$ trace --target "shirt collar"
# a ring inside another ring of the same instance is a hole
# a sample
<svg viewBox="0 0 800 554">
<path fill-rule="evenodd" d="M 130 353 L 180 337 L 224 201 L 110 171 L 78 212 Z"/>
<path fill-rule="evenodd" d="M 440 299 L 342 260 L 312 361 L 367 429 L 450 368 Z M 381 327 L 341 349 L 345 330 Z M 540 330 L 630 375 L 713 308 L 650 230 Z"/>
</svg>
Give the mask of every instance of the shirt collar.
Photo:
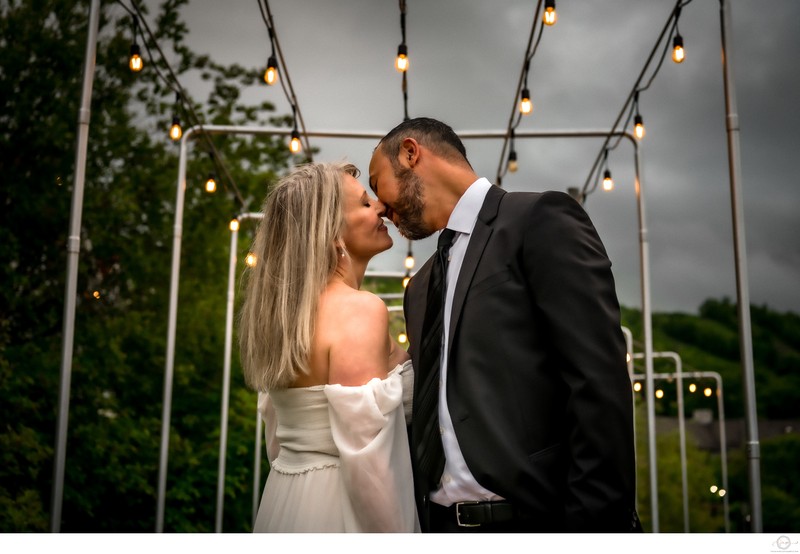
<svg viewBox="0 0 800 554">
<path fill-rule="evenodd" d="M 466 190 L 459 200 L 450 216 L 446 227 L 460 233 L 470 234 L 477 220 L 478 215 L 485 199 L 485 197 L 492 185 L 486 178 L 479 178 Z"/>
</svg>

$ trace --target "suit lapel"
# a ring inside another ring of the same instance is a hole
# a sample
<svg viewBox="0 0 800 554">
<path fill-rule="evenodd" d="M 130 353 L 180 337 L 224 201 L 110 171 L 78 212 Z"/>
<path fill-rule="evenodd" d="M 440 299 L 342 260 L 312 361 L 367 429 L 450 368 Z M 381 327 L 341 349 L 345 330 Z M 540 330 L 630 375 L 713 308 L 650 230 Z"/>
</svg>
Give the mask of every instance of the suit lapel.
<svg viewBox="0 0 800 554">
<path fill-rule="evenodd" d="M 506 191 L 496 186 L 492 186 L 487 193 L 477 219 L 466 250 L 455 288 L 450 318 L 450 324 L 448 332 L 448 356 L 453 344 L 454 333 L 460 319 L 464 302 L 479 262 L 486 246 L 493 231 L 491 224 L 497 215 L 500 202 Z"/>
</svg>

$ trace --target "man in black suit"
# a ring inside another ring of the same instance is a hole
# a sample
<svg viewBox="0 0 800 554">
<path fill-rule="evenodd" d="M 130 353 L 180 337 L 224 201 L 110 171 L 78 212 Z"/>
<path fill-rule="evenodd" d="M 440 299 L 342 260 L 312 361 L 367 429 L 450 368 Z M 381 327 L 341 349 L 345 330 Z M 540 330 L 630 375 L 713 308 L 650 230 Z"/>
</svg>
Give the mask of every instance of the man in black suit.
<svg viewBox="0 0 800 554">
<path fill-rule="evenodd" d="M 635 509 L 635 461 L 631 386 L 611 265 L 603 245 L 583 208 L 564 192 L 512 193 L 492 185 L 473 171 L 461 141 L 449 126 L 427 117 L 402 122 L 382 139 L 374 152 L 369 167 L 369 185 L 387 208 L 387 215 L 406 238 L 417 240 L 442 230 L 444 254 L 436 254 L 422 266 L 406 288 L 404 308 L 415 377 L 411 438 L 418 508 L 423 529 L 432 532 L 464 531 L 621 532 L 642 530 Z M 447 277 L 442 316 L 436 307 L 443 292 L 434 290 L 437 271 Z"/>
</svg>

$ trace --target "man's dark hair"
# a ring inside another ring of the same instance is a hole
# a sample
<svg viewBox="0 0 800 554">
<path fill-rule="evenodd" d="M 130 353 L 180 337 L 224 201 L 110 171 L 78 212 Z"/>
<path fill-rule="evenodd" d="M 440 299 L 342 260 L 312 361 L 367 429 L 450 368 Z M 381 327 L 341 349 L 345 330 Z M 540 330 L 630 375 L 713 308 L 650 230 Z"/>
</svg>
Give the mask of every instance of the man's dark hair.
<svg viewBox="0 0 800 554">
<path fill-rule="evenodd" d="M 431 150 L 439 156 L 452 162 L 470 165 L 466 154 L 466 150 L 461 140 L 451 127 L 444 123 L 434 119 L 425 117 L 419 117 L 404 121 L 391 130 L 381 140 L 378 146 L 394 166 L 397 162 L 397 157 L 401 147 L 402 140 L 409 137 L 414 139 L 420 144 Z"/>
</svg>

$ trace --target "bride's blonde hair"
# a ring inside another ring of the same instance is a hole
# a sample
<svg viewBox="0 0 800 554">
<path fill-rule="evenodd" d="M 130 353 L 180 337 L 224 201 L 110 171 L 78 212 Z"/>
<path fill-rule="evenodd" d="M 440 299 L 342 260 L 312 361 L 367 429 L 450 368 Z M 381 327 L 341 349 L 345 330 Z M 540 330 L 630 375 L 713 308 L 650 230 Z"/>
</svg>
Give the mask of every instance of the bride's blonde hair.
<svg viewBox="0 0 800 554">
<path fill-rule="evenodd" d="M 257 256 L 256 266 L 245 270 L 246 278 L 244 301 L 240 314 L 239 329 L 240 355 L 247 386 L 259 391 L 289 387 L 301 371 L 307 374 L 319 298 L 337 265 L 344 223 L 343 202 L 343 178 L 347 174 L 357 178 L 360 172 L 354 165 L 345 162 L 305 164 L 296 168 L 278 182 L 268 194 L 263 206 L 263 218 L 258 227 L 251 251 Z"/>
</svg>

